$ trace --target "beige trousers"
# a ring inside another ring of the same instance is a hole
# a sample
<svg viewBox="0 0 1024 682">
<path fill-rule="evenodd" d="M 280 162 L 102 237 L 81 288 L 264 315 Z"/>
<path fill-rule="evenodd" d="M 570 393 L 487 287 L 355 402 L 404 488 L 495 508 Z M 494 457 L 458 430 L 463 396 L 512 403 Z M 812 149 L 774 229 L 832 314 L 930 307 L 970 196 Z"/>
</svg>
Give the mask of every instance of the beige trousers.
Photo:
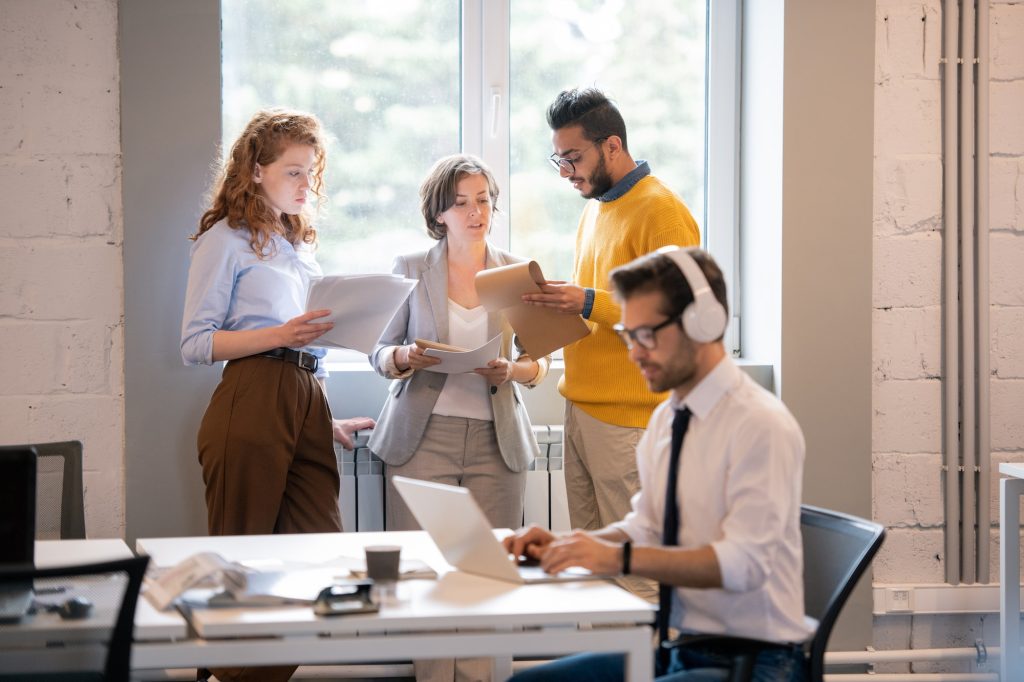
<svg viewBox="0 0 1024 682">
<path fill-rule="evenodd" d="M 493 528 L 516 528 L 522 526 L 526 475 L 510 471 L 501 456 L 492 422 L 465 418 L 432 415 L 420 444 L 412 458 L 402 466 L 386 466 L 386 530 L 420 530 L 419 525 L 394 488 L 392 477 L 398 475 L 470 488 L 474 498 L 482 508 Z M 434 659 L 413 661 L 417 682 L 489 682 L 491 662 L 487 657 L 466 659 Z"/>
<path fill-rule="evenodd" d="M 420 530 L 420 527 L 393 485 L 393 476 L 398 475 L 468 488 L 494 528 L 517 528 L 522 526 L 526 473 L 510 471 L 501 456 L 492 422 L 465 418 L 432 415 L 418 448 L 409 461 L 400 466 L 386 465 L 386 530 Z"/>
<path fill-rule="evenodd" d="M 645 429 L 618 426 L 601 422 L 567 400 L 564 424 L 563 452 L 567 497 L 571 527 L 589 530 L 596 530 L 623 519 L 631 509 L 631 499 L 640 488 L 636 460 L 636 447 Z M 640 597 L 653 602 L 657 600 L 658 592 L 656 582 L 631 576 L 616 580 L 621 586 Z"/>
</svg>

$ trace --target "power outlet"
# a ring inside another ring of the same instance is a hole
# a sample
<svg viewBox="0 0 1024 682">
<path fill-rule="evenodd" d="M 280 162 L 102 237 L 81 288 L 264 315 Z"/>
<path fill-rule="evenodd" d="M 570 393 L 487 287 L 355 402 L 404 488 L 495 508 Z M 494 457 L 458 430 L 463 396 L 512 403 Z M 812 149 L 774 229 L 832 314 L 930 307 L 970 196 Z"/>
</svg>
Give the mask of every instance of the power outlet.
<svg viewBox="0 0 1024 682">
<path fill-rule="evenodd" d="M 885 594 L 886 612 L 889 613 L 913 612 L 913 590 L 909 588 L 888 588 Z"/>
</svg>

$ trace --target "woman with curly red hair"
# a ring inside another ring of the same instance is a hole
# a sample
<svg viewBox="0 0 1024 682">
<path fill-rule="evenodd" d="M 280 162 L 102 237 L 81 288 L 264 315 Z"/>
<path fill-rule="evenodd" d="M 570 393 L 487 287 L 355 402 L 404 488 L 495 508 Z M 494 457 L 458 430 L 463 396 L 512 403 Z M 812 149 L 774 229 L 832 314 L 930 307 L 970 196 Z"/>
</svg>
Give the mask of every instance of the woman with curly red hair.
<svg viewBox="0 0 1024 682">
<path fill-rule="evenodd" d="M 325 161 L 324 132 L 313 115 L 280 109 L 258 111 L 233 145 L 212 192 L 211 207 L 203 215 L 192 248 L 181 344 L 183 360 L 190 365 L 229 361 L 203 419 L 197 439 L 206 490 L 209 532 L 214 535 L 341 531 L 338 503 L 339 479 L 331 434 L 350 447 L 352 431 L 373 426 L 372 419 L 332 420 L 322 383 L 326 373 L 319 365 L 325 350 L 307 347 L 333 326 L 322 320 L 329 310 L 304 311 L 309 282 L 322 274 L 314 256 L 317 235 L 310 223 L 308 201 L 322 199 Z"/>
</svg>

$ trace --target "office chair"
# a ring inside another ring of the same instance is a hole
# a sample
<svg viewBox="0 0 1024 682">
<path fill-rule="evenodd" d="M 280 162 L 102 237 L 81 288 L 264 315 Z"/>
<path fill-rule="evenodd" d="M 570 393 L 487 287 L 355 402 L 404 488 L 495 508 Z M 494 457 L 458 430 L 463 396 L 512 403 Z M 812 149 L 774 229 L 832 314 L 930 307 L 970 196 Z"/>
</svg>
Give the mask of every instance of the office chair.
<svg viewBox="0 0 1024 682">
<path fill-rule="evenodd" d="M 9 651 L 0 643 L 0 657 L 4 662 L 0 674 L 0 681 L 17 680 L 67 680 L 71 682 L 99 680 L 127 682 L 130 676 L 130 663 L 135 611 L 149 557 L 143 556 L 92 564 L 36 569 L 0 569 L 0 582 L 34 580 L 36 590 L 36 612 L 25 617 L 20 623 L 0 625 L 3 629 L 16 629 L 24 632 L 24 636 L 14 640 Z M 94 603 L 90 613 L 84 620 L 64 621 L 54 611 L 71 596 L 84 596 Z M 64 633 L 74 633 L 58 649 L 47 645 Z M 84 631 L 92 635 L 91 620 L 100 639 L 82 637 Z M 64 587 L 64 591 L 51 594 L 45 589 Z"/>
<path fill-rule="evenodd" d="M 801 527 L 804 561 L 804 597 L 806 614 L 818 621 L 818 627 L 804 646 L 807 681 L 822 682 L 824 673 L 824 655 L 829 638 L 837 617 L 859 579 L 866 570 L 884 540 L 885 531 L 881 525 L 853 516 L 808 505 L 801 505 Z M 763 649 L 778 647 L 773 643 L 735 637 L 711 635 L 694 635 L 663 643 L 662 647 L 667 649 L 690 646 L 711 646 L 734 657 L 735 661 L 729 677 L 730 682 L 743 682 L 751 680 L 756 656 Z"/>
<path fill-rule="evenodd" d="M 36 540 L 62 539 L 85 539 L 83 480 L 83 450 L 81 441 L 67 441 L 38 444 L 32 444 L 38 453 Z"/>
</svg>

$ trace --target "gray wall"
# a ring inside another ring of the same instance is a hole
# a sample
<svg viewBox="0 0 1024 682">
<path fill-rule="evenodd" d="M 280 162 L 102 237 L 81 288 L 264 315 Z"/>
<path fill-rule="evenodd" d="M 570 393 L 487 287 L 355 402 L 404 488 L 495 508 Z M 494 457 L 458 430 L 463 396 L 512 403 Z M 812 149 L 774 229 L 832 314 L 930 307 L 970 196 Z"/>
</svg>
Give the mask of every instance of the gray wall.
<svg viewBox="0 0 1024 682">
<path fill-rule="evenodd" d="M 874 3 L 857 0 L 748 0 L 745 4 L 744 51 L 742 205 L 744 312 L 743 349 L 776 368 L 777 390 L 802 427 L 807 441 L 803 501 L 871 518 L 871 338 L 874 27 Z M 866 579 L 851 599 L 832 638 L 832 648 L 855 650 L 871 643 L 870 580 Z"/>
<path fill-rule="evenodd" d="M 783 138 L 781 300 L 781 396 L 802 425 L 807 443 L 803 500 L 869 518 L 872 513 L 871 482 L 872 395 L 871 390 L 874 19 L 874 3 L 857 0 L 788 0 L 786 6 Z M 872 644 L 870 575 L 853 595 L 832 638 L 832 648 L 846 650 Z"/>
<path fill-rule="evenodd" d="M 126 536 L 130 544 L 138 537 L 206 534 L 206 514 L 195 444 L 196 428 L 220 373 L 217 368 L 185 368 L 180 359 L 179 344 L 190 236 L 195 230 L 220 136 L 220 32 L 219 3 L 215 0 L 133 0 L 120 2 L 120 27 L 124 225 L 125 308 Z"/>
</svg>

